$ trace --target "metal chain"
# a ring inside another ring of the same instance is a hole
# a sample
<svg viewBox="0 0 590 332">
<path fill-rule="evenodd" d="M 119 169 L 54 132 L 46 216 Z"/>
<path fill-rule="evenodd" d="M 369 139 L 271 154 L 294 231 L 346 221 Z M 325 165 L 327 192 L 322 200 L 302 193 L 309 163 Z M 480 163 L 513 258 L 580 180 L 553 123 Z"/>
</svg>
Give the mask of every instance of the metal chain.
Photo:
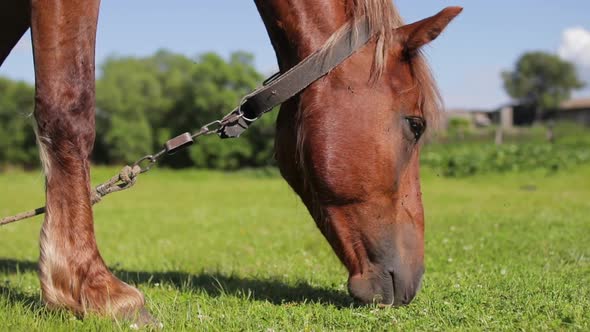
<svg viewBox="0 0 590 332">
<path fill-rule="evenodd" d="M 167 155 L 168 149 L 162 149 L 156 153 L 147 155 L 139 159 L 132 164 L 126 166 L 117 174 L 107 181 L 97 186 L 91 193 L 91 204 L 94 205 L 101 201 L 103 197 L 114 192 L 122 191 L 130 188 L 136 183 L 138 176 L 151 170 L 163 157 Z M 219 133 L 224 125 L 237 120 L 244 115 L 240 112 L 236 113 L 231 112 L 220 120 L 213 121 L 201 127 L 197 132 L 189 136 L 193 140 L 203 136 Z M 36 209 L 17 214 L 17 215 L 6 217 L 0 219 L 0 226 L 5 225 L 46 213 L 46 207 L 41 207 Z"/>
<path fill-rule="evenodd" d="M 167 151 L 166 149 L 162 149 L 156 153 L 147 155 L 142 157 L 132 164 L 134 166 L 140 166 L 140 174 L 146 173 L 160 160 L 165 156 Z M 216 120 L 209 123 L 201 127 L 201 129 L 189 136 L 193 139 L 197 139 L 198 137 L 218 133 L 224 121 L 228 116 L 227 116 L 220 120 Z M 215 125 L 215 128 L 210 128 Z"/>
</svg>

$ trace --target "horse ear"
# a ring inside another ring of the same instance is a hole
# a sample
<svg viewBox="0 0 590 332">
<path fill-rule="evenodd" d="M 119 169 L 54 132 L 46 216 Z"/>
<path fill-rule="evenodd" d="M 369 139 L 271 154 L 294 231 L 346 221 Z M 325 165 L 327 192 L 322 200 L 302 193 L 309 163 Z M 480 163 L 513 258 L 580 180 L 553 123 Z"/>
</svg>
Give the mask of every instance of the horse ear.
<svg viewBox="0 0 590 332">
<path fill-rule="evenodd" d="M 397 29 L 397 33 L 401 34 L 401 40 L 408 54 L 412 54 L 420 48 L 437 38 L 446 27 L 463 9 L 462 7 L 447 7 L 435 15 L 411 24 L 405 25 Z"/>
</svg>

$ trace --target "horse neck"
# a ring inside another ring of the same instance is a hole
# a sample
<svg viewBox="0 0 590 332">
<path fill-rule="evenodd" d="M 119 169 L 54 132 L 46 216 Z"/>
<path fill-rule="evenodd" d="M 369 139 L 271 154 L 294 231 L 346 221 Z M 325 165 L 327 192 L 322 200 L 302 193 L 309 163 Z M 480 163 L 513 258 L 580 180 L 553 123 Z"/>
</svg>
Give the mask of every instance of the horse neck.
<svg viewBox="0 0 590 332">
<path fill-rule="evenodd" d="M 320 48 L 335 31 L 346 22 L 347 16 L 343 1 L 337 0 L 330 1 L 322 0 L 292 1 L 284 0 L 256 0 L 255 2 L 261 17 L 265 25 L 275 51 L 280 68 L 282 73 L 296 64 L 316 50 Z"/>
</svg>

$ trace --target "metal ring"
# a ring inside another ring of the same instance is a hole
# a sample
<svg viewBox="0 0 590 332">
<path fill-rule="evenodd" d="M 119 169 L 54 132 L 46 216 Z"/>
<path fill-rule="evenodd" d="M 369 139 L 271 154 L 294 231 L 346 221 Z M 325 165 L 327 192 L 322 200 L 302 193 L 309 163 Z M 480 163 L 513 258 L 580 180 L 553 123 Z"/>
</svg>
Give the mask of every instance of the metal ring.
<svg viewBox="0 0 590 332">
<path fill-rule="evenodd" d="M 245 114 L 241 109 L 241 104 L 240 107 L 238 109 L 239 114 L 238 112 L 239 117 L 243 118 L 245 120 L 250 122 L 254 122 L 258 120 L 262 115 L 262 114 L 253 119 L 251 119 L 245 116 Z"/>
<path fill-rule="evenodd" d="M 156 163 L 157 159 L 152 155 L 147 155 L 138 160 L 132 165 L 135 166 L 139 166 L 141 170 L 140 173 L 144 173 L 150 170 L 152 166 Z M 144 167 L 141 166 L 141 162 L 142 163 L 147 160 L 149 160 L 149 163 Z"/>
<path fill-rule="evenodd" d="M 215 120 L 202 126 L 200 130 L 196 133 L 190 136 L 193 138 L 196 138 L 202 135 L 209 135 L 217 132 L 221 129 L 222 121 L 220 120 Z M 218 128 L 212 129 L 208 128 L 214 125 L 218 126 Z"/>
</svg>

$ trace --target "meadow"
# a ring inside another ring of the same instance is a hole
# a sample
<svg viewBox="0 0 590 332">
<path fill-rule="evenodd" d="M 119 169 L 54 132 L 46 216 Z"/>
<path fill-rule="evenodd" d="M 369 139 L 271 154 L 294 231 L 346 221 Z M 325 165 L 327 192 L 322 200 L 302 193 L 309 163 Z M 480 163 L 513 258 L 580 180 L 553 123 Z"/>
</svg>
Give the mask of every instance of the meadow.
<svg viewBox="0 0 590 332">
<path fill-rule="evenodd" d="M 280 177 L 253 172 L 222 173 L 210 171 L 158 169 L 143 176 L 133 190 L 109 196 L 95 208 L 97 239 L 104 258 L 120 278 L 137 286 L 145 293 L 149 308 L 168 331 L 232 331 L 236 330 L 283 331 L 353 330 L 358 331 L 409 330 L 590 330 L 590 165 L 585 164 L 554 172 L 539 170 L 532 172 L 479 174 L 463 178 L 446 178 L 429 169 L 423 170 L 423 186 L 426 214 L 426 270 L 422 290 L 410 306 L 397 308 L 383 308 L 356 305 L 346 293 L 346 273 L 297 197 Z M 67 312 L 46 310 L 41 302 L 36 266 L 41 218 L 37 218 L 0 228 L 0 331 L 128 330 L 127 324 L 95 317 L 79 319 Z M 42 204 L 44 180 L 40 172 L 8 171 L 0 175 L 0 214 L 4 216 Z M 95 184 L 109 178 L 117 168 L 96 168 L 93 173 Z"/>
</svg>

